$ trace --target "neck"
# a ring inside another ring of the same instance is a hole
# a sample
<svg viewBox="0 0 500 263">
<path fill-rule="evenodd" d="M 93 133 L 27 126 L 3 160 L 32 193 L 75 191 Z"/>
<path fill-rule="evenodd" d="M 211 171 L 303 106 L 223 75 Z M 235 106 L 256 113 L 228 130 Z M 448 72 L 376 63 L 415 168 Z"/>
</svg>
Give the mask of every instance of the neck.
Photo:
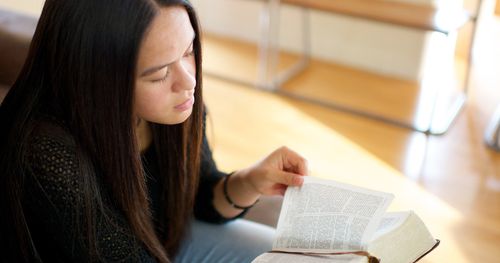
<svg viewBox="0 0 500 263">
<path fill-rule="evenodd" d="M 137 140 L 140 152 L 144 152 L 150 145 L 152 141 L 152 137 L 151 130 L 149 123 L 146 121 L 141 119 L 138 124 L 136 128 L 136 132 Z"/>
</svg>

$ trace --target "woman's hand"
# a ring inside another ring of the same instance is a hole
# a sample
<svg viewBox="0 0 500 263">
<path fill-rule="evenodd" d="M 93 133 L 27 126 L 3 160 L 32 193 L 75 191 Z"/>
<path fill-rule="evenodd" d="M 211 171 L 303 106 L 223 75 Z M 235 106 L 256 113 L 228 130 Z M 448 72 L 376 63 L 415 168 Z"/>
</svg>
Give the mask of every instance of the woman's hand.
<svg viewBox="0 0 500 263">
<path fill-rule="evenodd" d="M 281 147 L 273 152 L 265 158 L 248 168 L 237 171 L 229 177 L 221 180 L 215 188 L 214 193 L 214 204 L 217 210 L 224 216 L 229 218 L 237 215 L 241 213 L 242 209 L 237 209 L 230 204 L 232 203 L 241 207 L 248 207 L 255 203 L 261 195 L 284 195 L 287 186 L 300 186 L 303 182 L 303 177 L 308 173 L 307 161 L 297 153 L 285 147 Z M 227 194 L 231 202 L 227 199 L 224 195 L 224 183 L 227 179 Z"/>
<path fill-rule="evenodd" d="M 302 176 L 307 175 L 308 171 L 307 161 L 300 155 L 286 147 L 281 147 L 273 152 L 261 161 L 246 169 L 239 171 L 233 175 L 236 177 L 240 176 L 246 192 L 251 193 L 267 195 L 284 195 L 287 186 L 300 186 L 303 182 Z"/>
</svg>

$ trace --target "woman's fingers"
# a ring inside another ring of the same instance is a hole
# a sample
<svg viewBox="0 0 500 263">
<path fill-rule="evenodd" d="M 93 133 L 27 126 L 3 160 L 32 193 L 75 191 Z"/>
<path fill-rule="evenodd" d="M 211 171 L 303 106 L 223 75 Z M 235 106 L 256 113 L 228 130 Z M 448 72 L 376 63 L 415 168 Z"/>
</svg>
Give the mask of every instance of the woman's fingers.
<svg viewBox="0 0 500 263">
<path fill-rule="evenodd" d="M 308 165 L 307 160 L 300 155 L 294 151 L 286 147 L 281 147 L 280 150 L 283 157 L 283 162 L 285 170 L 289 172 L 293 172 L 302 175 L 307 175 L 308 173 Z"/>
<path fill-rule="evenodd" d="M 277 183 L 278 183 L 289 186 L 300 186 L 302 185 L 304 180 L 301 175 L 284 171 L 280 171 L 275 174 L 277 175 L 275 179 Z"/>
<path fill-rule="evenodd" d="M 285 192 L 286 192 L 287 186 L 282 184 L 278 184 L 280 185 L 277 185 L 276 190 L 276 194 L 279 195 L 284 196 Z"/>
<path fill-rule="evenodd" d="M 273 174 L 272 178 L 270 178 L 270 181 L 273 182 L 273 185 L 270 192 L 266 191 L 263 192 L 269 194 L 274 195 L 284 195 L 288 186 L 300 186 L 302 185 L 304 180 L 303 176 L 296 174 L 282 171 L 278 171 Z"/>
<path fill-rule="evenodd" d="M 283 195 L 288 186 L 301 186 L 304 180 L 303 176 L 308 175 L 308 165 L 306 159 L 286 147 L 281 147 L 268 156 L 262 161 L 250 168 L 250 172 L 245 177 L 254 190 L 262 194 L 272 195 L 277 194 Z"/>
</svg>

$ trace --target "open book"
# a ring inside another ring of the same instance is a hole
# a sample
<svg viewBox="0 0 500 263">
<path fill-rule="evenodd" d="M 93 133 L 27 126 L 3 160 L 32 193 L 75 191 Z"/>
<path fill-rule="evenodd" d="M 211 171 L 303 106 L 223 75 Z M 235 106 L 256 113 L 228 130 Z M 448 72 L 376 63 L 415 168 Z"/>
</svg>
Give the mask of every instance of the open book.
<svg viewBox="0 0 500 263">
<path fill-rule="evenodd" d="M 414 212 L 385 212 L 394 197 L 392 194 L 381 192 L 328 180 L 311 177 L 306 177 L 301 187 L 288 187 L 284 198 L 272 251 L 265 253 L 254 259 L 253 263 L 289 263 L 298 262 L 305 263 L 338 262 L 347 263 L 370 262 L 395 263 L 415 262 L 431 251 L 439 244 L 439 240 L 434 239 L 421 219 Z"/>
</svg>

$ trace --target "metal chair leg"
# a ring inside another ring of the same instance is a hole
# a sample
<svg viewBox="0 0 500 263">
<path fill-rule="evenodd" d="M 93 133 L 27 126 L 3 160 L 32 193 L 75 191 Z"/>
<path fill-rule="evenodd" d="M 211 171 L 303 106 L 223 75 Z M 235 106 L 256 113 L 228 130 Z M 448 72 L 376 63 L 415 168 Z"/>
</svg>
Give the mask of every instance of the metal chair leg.
<svg viewBox="0 0 500 263">
<path fill-rule="evenodd" d="M 493 149 L 497 151 L 500 151 L 500 105 L 496 110 L 492 117 L 488 126 L 485 132 L 484 139 L 486 144 Z"/>
<path fill-rule="evenodd" d="M 300 60 L 288 68 L 281 72 L 279 72 L 276 69 L 277 74 L 274 82 L 275 86 L 275 90 L 279 89 L 283 84 L 306 69 L 310 62 L 311 54 L 311 50 L 310 13 L 309 9 L 305 8 L 301 8 L 302 22 L 302 46 L 303 50 Z M 279 51 L 276 52 L 279 54 Z"/>
<path fill-rule="evenodd" d="M 256 86 L 261 89 L 268 90 L 274 90 L 274 75 L 277 65 L 277 57 L 279 54 L 279 10 L 280 0 L 269 0 L 261 12 L 260 20 L 261 32 L 261 39 L 259 43 L 259 57 L 257 73 L 258 73 Z"/>
<path fill-rule="evenodd" d="M 308 65 L 311 57 L 310 38 L 310 16 L 308 8 L 301 8 L 302 16 L 302 50 L 300 60 L 291 66 L 281 71 L 279 70 L 280 50 L 279 46 L 280 24 L 280 0 L 270 0 L 267 5 L 267 10 L 263 10 L 261 17 L 261 28 L 262 36 L 259 48 L 259 78 L 258 87 L 271 91 L 276 91 L 286 82 L 296 75 L 303 71 Z"/>
<path fill-rule="evenodd" d="M 470 38 L 470 43 L 467 57 L 466 66 L 466 70 L 464 80 L 463 88 L 461 92 L 457 97 L 454 102 L 449 108 L 447 115 L 440 126 L 432 125 L 426 133 L 434 135 L 441 135 L 447 132 L 454 121 L 458 116 L 463 107 L 464 107 L 467 100 L 469 91 L 472 67 L 473 67 L 474 52 L 477 29 L 478 18 L 483 7 L 482 0 L 479 0 L 475 16 L 473 17 L 471 21 L 473 24 L 472 30 Z"/>
</svg>

